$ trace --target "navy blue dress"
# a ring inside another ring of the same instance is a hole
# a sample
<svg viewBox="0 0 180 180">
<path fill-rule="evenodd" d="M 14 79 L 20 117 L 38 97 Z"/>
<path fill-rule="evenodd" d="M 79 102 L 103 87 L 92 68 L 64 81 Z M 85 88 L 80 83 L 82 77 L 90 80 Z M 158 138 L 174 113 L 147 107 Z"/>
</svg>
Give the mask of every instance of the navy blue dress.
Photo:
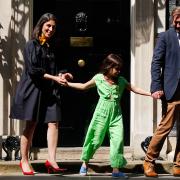
<svg viewBox="0 0 180 180">
<path fill-rule="evenodd" d="M 16 91 L 11 108 L 10 113 L 10 118 L 22 120 L 29 120 L 46 122 L 51 122 L 60 121 L 61 117 L 60 100 L 59 85 L 55 82 L 51 80 L 44 79 L 44 74 L 47 73 L 52 75 L 56 75 L 58 73 L 57 70 L 55 55 L 51 46 L 47 46 L 47 44 L 41 45 L 38 40 L 33 40 L 27 41 L 24 51 L 24 69 L 19 83 L 18 84 Z"/>
</svg>

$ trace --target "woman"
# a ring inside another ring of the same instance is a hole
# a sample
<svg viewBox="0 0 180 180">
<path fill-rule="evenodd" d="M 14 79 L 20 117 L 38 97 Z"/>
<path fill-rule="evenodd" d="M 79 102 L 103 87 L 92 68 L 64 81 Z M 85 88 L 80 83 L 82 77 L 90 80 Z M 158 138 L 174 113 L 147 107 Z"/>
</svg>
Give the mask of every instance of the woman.
<svg viewBox="0 0 180 180">
<path fill-rule="evenodd" d="M 25 66 L 22 75 L 21 79 L 18 85 L 12 106 L 10 116 L 10 118 L 23 120 L 26 121 L 26 126 L 21 137 L 20 149 L 22 158 L 20 162 L 20 166 L 24 175 L 34 175 L 34 172 L 28 161 L 28 153 L 31 145 L 34 132 L 36 126 L 39 120 L 40 121 L 48 124 L 47 137 L 48 154 L 48 158 L 45 164 L 48 170 L 48 173 L 52 172 L 59 172 L 64 170 L 58 167 L 56 160 L 56 151 L 58 139 L 58 124 L 61 119 L 60 112 L 61 114 L 60 106 L 59 102 L 58 83 L 62 82 L 66 79 L 72 78 L 72 75 L 69 73 L 62 74 L 58 74 L 54 50 L 54 42 L 57 20 L 53 14 L 47 13 L 42 15 L 36 25 L 33 32 L 33 38 L 27 42 L 25 46 L 24 55 Z"/>
</svg>

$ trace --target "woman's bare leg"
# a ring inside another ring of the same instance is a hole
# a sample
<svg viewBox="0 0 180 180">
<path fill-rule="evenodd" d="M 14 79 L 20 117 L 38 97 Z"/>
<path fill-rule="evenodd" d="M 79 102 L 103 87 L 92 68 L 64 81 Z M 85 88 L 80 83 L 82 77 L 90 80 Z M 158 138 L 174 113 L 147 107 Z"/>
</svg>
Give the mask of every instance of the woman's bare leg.
<svg viewBox="0 0 180 180">
<path fill-rule="evenodd" d="M 58 168 L 58 165 L 56 161 L 56 154 L 58 139 L 58 124 L 57 122 L 55 123 L 48 123 L 47 137 L 48 151 L 48 160 L 52 165 L 54 168 Z"/>
<path fill-rule="evenodd" d="M 28 156 L 30 147 L 32 143 L 32 140 L 35 128 L 37 123 L 33 121 L 27 121 L 26 124 L 26 126 L 23 132 L 23 135 L 21 137 L 20 147 L 21 155 L 21 159 L 22 167 L 23 171 L 28 172 L 32 171 L 31 170 L 31 168 L 28 162 L 29 158 Z"/>
</svg>

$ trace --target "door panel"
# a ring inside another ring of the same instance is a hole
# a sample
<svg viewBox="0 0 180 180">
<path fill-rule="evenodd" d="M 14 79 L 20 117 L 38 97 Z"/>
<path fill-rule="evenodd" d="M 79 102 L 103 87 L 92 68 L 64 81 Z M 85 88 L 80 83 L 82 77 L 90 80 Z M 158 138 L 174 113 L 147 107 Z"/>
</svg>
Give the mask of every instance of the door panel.
<svg viewBox="0 0 180 180">
<path fill-rule="evenodd" d="M 46 3 L 46 1 L 38 0 L 40 1 L 34 1 L 34 21 L 35 23 L 44 12 L 53 12 L 57 17 L 59 22 L 58 25 L 58 37 L 57 42 L 58 50 L 57 54 L 61 68 L 69 69 L 67 70 L 72 73 L 76 82 L 85 82 L 94 76 L 98 71 L 101 63 L 107 54 L 112 53 L 122 54 L 124 61 L 124 65 L 122 75 L 126 77 L 127 80 L 130 80 L 130 0 L 125 1 L 117 0 L 54 0 L 53 3 Z M 67 88 L 62 88 L 62 113 L 63 121 L 60 125 L 59 138 L 58 146 L 82 146 L 86 132 L 97 102 L 98 96 L 95 88 L 84 92 Z M 123 112 L 125 133 L 125 145 L 129 145 L 130 133 L 129 129 L 130 125 L 130 102 L 129 93 L 125 91 L 121 104 Z M 39 143 L 38 139 L 34 137 L 34 146 L 45 146 L 46 141 Z M 85 64 L 82 68 L 77 64 L 80 59 L 84 60 Z M 104 147 L 109 144 L 108 138 L 106 137 L 103 143 Z M 39 8 L 41 3 L 43 3 L 43 7 Z M 35 132 L 35 136 L 37 136 L 38 132 Z"/>
</svg>

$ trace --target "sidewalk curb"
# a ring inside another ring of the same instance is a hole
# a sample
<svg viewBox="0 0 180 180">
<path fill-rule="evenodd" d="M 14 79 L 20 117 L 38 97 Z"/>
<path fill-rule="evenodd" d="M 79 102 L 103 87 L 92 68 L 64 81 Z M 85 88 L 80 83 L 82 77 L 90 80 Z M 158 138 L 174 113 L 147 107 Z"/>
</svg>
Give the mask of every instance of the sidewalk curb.
<svg viewBox="0 0 180 180">
<path fill-rule="evenodd" d="M 21 170 L 19 166 L 19 161 L 0 161 L 0 169 L 1 175 L 4 174 L 22 174 Z M 91 173 L 111 173 L 112 169 L 110 166 L 108 161 L 101 161 L 103 162 L 91 160 L 89 164 L 89 169 L 87 170 Z M 58 162 L 59 166 L 64 167 L 62 168 L 67 168 L 67 172 L 64 174 L 67 174 L 78 173 L 82 162 L 80 160 L 74 161 L 76 160 L 64 160 Z M 134 161 L 128 161 L 128 164 L 123 168 L 122 169 L 123 172 L 128 173 L 143 174 L 143 170 L 142 166 L 143 162 L 142 160 L 138 160 Z M 171 174 L 171 172 L 173 164 L 167 161 L 157 161 L 156 164 L 156 169 L 159 174 Z M 45 160 L 35 160 L 30 162 L 33 168 L 36 172 L 47 173 L 47 171 L 44 165 Z"/>
</svg>

